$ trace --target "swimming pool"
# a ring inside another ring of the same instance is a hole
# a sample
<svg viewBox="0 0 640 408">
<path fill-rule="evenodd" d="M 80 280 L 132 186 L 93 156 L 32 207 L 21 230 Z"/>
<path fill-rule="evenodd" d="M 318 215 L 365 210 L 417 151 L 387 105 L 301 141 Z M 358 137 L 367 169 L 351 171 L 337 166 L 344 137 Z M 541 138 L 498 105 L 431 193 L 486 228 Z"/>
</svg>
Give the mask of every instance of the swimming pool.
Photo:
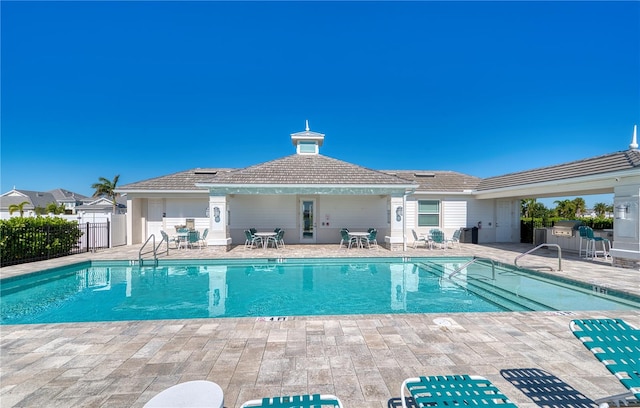
<svg viewBox="0 0 640 408">
<path fill-rule="evenodd" d="M 260 259 L 161 261 L 157 267 L 140 267 L 124 261 L 93 261 L 1 280 L 0 324 L 14 324 L 199 318 L 216 317 L 254 317 L 264 319 L 282 319 L 290 316 L 321 315 L 465 312 L 603 310 L 640 309 L 640 298 L 620 293 L 604 292 L 588 285 L 554 279 L 545 274 L 482 261 L 467 264 L 471 258 L 427 258 Z"/>
</svg>

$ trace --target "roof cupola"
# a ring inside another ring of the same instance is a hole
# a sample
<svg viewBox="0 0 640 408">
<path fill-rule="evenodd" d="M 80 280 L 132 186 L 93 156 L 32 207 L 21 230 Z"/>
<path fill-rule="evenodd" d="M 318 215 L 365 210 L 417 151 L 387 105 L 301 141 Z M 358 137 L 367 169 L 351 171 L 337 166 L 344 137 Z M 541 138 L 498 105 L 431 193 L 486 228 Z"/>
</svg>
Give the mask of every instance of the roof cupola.
<svg viewBox="0 0 640 408">
<path fill-rule="evenodd" d="M 637 125 L 634 125 L 633 135 L 632 137 L 632 141 L 629 146 L 630 149 L 634 150 L 638 149 L 639 146 L 637 140 Z"/>
<path fill-rule="evenodd" d="M 306 120 L 305 127 L 305 131 L 295 133 L 291 134 L 291 138 L 292 142 L 296 148 L 296 153 L 302 155 L 315 155 L 319 154 L 319 148 L 323 143 L 325 135 L 317 132 L 310 131 L 309 127 L 308 120 Z"/>
</svg>

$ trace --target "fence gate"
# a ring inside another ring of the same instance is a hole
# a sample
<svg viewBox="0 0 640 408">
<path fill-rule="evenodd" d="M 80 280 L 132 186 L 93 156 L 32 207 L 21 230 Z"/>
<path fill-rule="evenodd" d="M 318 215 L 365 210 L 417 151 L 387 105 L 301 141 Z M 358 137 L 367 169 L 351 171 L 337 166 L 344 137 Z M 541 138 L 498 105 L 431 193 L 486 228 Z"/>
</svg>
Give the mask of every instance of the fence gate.
<svg viewBox="0 0 640 408">
<path fill-rule="evenodd" d="M 78 225 L 79 229 L 83 233 L 78 243 L 78 251 L 73 253 L 90 252 L 90 251 L 94 252 L 98 249 L 109 248 L 110 246 L 109 221 L 102 223 L 83 223 Z"/>
</svg>

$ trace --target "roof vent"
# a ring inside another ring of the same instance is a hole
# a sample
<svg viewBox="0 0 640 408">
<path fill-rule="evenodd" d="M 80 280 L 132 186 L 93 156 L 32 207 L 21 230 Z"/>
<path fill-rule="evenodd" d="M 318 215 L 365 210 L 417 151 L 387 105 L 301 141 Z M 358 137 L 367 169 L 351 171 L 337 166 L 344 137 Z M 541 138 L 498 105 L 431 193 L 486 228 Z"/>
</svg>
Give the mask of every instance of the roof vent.
<svg viewBox="0 0 640 408">
<path fill-rule="evenodd" d="M 215 175 L 219 172 L 215 170 L 196 170 L 195 169 L 194 174 Z"/>
<path fill-rule="evenodd" d="M 428 177 L 433 178 L 435 177 L 435 173 L 419 172 L 421 173 L 414 173 L 415 177 Z"/>
</svg>

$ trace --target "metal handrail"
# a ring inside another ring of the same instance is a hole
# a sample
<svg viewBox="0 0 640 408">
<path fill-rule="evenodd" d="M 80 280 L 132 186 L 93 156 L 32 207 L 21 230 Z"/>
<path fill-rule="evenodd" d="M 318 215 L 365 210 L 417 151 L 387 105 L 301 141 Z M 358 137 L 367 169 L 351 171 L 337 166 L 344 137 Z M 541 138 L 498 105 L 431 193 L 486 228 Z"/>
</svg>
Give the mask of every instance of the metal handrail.
<svg viewBox="0 0 640 408">
<path fill-rule="evenodd" d="M 155 235 L 151 234 L 147 239 L 139 251 L 139 255 L 138 260 L 140 266 L 144 265 L 143 264 L 143 260 L 142 256 L 149 253 L 153 253 L 154 255 L 154 264 L 158 265 L 157 264 L 157 260 L 158 261 L 155 243 Z M 143 250 L 150 240 L 152 241 L 152 247 L 151 251 L 143 252 Z"/>
<path fill-rule="evenodd" d="M 543 247 L 556 247 L 558 251 L 558 271 L 562 271 L 562 251 L 560 246 L 556 244 L 543 243 L 528 251 L 517 256 L 514 260 L 514 265 L 519 267 L 517 263 L 518 259 L 519 259 Z M 553 268 L 546 266 L 531 266 L 528 268 L 548 268 L 553 271 Z"/>
<path fill-rule="evenodd" d="M 166 252 L 168 256 L 169 252 L 169 245 L 168 236 L 165 235 L 167 234 L 163 234 L 162 237 L 161 241 L 159 242 L 157 246 L 155 246 L 155 255 L 157 258 L 157 252 L 160 247 L 161 247 L 162 243 L 166 241 L 166 248 L 167 246 Z M 167 239 L 164 238 L 166 237 Z"/>
<path fill-rule="evenodd" d="M 470 260 L 449 274 L 448 278 L 450 279 L 455 275 L 461 272 L 463 269 L 479 260 L 488 261 L 491 263 L 492 267 L 492 280 L 495 280 L 495 263 L 493 259 L 487 258 L 478 257 L 474 256 L 473 259 Z"/>
</svg>

